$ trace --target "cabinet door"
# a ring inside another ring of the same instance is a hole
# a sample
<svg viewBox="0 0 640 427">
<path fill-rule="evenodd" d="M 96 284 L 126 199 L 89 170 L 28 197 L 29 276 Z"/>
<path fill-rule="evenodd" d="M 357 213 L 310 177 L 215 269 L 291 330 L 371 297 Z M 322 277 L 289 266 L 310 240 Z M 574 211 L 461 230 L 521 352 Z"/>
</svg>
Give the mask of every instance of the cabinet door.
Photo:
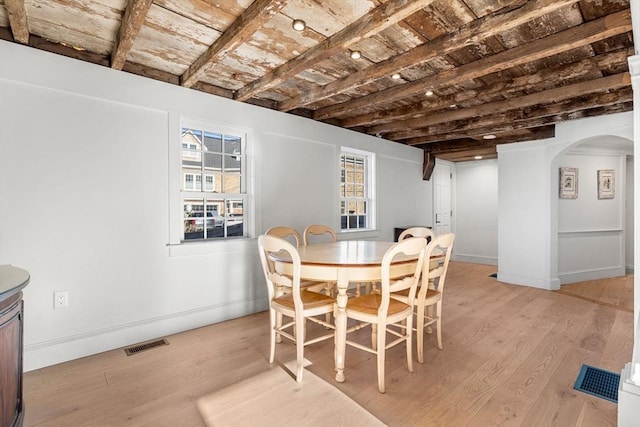
<svg viewBox="0 0 640 427">
<path fill-rule="evenodd" d="M 0 315 L 0 399 L 0 426 L 6 426 L 19 425 L 19 421 L 22 417 L 22 312 L 22 301 L 20 300 L 6 309 Z"/>
</svg>

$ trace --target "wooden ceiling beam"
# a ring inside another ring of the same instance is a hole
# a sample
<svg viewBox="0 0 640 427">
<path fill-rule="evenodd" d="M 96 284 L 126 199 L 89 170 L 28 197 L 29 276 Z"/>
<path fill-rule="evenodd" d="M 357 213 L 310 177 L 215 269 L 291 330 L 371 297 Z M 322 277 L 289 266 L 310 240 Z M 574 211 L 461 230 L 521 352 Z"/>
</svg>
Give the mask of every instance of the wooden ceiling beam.
<svg viewBox="0 0 640 427">
<path fill-rule="evenodd" d="M 515 135 L 507 138 L 488 141 L 484 140 L 463 139 L 456 141 L 446 141 L 424 144 L 422 148 L 426 151 L 430 152 L 436 156 L 446 153 L 462 152 L 470 150 L 485 148 L 507 143 L 521 142 L 522 141 L 543 139 L 555 136 L 555 125 L 552 124 L 528 130 L 528 132 L 523 132 L 519 135 Z"/>
<path fill-rule="evenodd" d="M 367 133 L 374 135 L 418 127 L 423 128 L 431 125 L 453 121 L 471 119 L 495 114 L 505 111 L 529 107 L 540 104 L 545 104 L 552 100 L 556 102 L 585 95 L 617 89 L 631 85 L 631 79 L 629 73 L 625 72 L 597 79 L 589 80 L 513 98 L 461 109 L 432 114 L 427 116 L 379 125 L 367 129 Z"/>
<path fill-rule="evenodd" d="M 435 90 L 442 87 L 460 83 L 538 60 L 600 41 L 631 30 L 631 19 L 630 10 L 626 9 L 546 37 L 458 67 L 430 76 L 364 96 L 316 110 L 313 119 L 320 120 L 345 114 L 373 105 L 388 103 L 404 98 L 409 98 L 428 89 Z"/>
<path fill-rule="evenodd" d="M 496 132 L 497 138 L 493 140 L 485 140 L 481 138 L 479 133 L 471 137 L 468 133 L 450 134 L 446 136 L 441 135 L 440 138 L 411 141 L 411 145 L 419 148 L 428 149 L 436 153 L 455 151 L 500 144 L 539 139 L 538 137 L 532 137 L 526 138 L 525 135 L 534 135 L 539 136 L 540 129 L 554 129 L 556 124 L 569 120 L 573 120 L 590 117 L 633 111 L 633 101 L 628 101 L 613 105 L 590 108 L 574 112 L 562 113 L 549 117 L 534 120 L 516 127 L 512 130 L 504 133 Z M 484 133 L 496 130 L 491 128 L 487 128 Z M 552 134 L 545 137 L 552 137 Z"/>
<path fill-rule="evenodd" d="M 24 0 L 4 0 L 7 11 L 10 25 L 14 40 L 25 45 L 29 45 L 29 34 L 28 19 L 25 7 L 25 4 Z"/>
<path fill-rule="evenodd" d="M 422 148 L 437 144 L 448 142 L 455 144 L 459 141 L 476 141 L 479 143 L 490 144 L 502 141 L 505 142 L 516 142 L 512 139 L 523 131 L 533 132 L 541 127 L 554 126 L 563 121 L 608 114 L 618 113 L 632 110 L 632 101 L 628 101 L 614 105 L 595 107 L 564 113 L 564 112 L 548 116 L 520 120 L 512 126 L 506 127 L 495 127 L 477 128 L 467 132 L 463 131 L 414 138 L 402 141 L 401 143 Z M 491 133 L 498 137 L 492 140 L 484 140 L 482 136 Z"/>
<path fill-rule="evenodd" d="M 129 0 L 125 9 L 124 13 L 112 53 L 111 58 L 111 68 L 119 70 L 122 70 L 126 61 L 126 58 L 133 45 L 134 41 L 143 25 L 149 9 L 154 0 Z"/>
<path fill-rule="evenodd" d="M 425 150 L 423 152 L 423 180 L 429 181 L 431 177 L 436 165 L 436 158 L 429 151 Z"/>
<path fill-rule="evenodd" d="M 551 85 L 559 85 L 568 80 L 587 75 L 600 70 L 621 67 L 627 68 L 627 58 L 635 53 L 633 48 L 625 48 L 580 60 L 573 63 L 552 68 L 546 68 L 534 73 L 516 77 L 508 80 L 498 82 L 486 87 L 468 90 L 448 96 L 437 97 L 410 105 L 387 110 L 377 111 L 341 120 L 341 126 L 348 128 L 368 125 L 373 123 L 378 124 L 426 115 L 431 112 L 446 108 L 452 105 L 471 100 L 475 103 L 480 103 L 485 99 L 499 95 L 516 93 L 522 91 L 538 91 Z"/>
<path fill-rule="evenodd" d="M 577 0 L 537 0 L 528 2 L 517 9 L 506 12 L 502 10 L 478 19 L 452 32 L 425 43 L 411 50 L 378 63 L 324 86 L 318 87 L 299 96 L 281 102 L 278 108 L 282 111 L 287 111 L 303 105 L 307 105 L 320 100 L 355 88 L 389 76 L 393 73 L 428 61 L 437 57 L 446 55 L 467 46 L 477 44 L 488 38 L 509 30 L 544 15 L 577 2 Z"/>
<path fill-rule="evenodd" d="M 280 12 L 282 8 L 286 5 L 287 0 L 255 0 L 222 34 L 181 76 L 181 85 L 187 87 L 191 87 L 195 85 L 203 75 L 207 73 L 217 62 L 221 61 L 224 57 L 244 43 L 274 15 Z"/>
<path fill-rule="evenodd" d="M 75 49 L 71 47 L 49 41 L 35 35 L 30 35 L 29 40 L 29 46 L 33 48 L 57 54 L 71 58 L 105 66 L 108 66 L 109 62 L 108 56 L 86 51 Z M 14 41 L 14 39 L 9 28 L 0 27 L 0 40 Z"/>
<path fill-rule="evenodd" d="M 235 99 L 241 101 L 247 100 L 260 92 L 267 90 L 275 86 L 305 70 L 345 49 L 354 43 L 372 36 L 404 19 L 419 10 L 434 2 L 436 0 L 390 0 L 367 13 L 352 24 L 324 40 L 305 52 L 237 91 Z M 298 106 L 287 109 L 292 110 Z"/>
<path fill-rule="evenodd" d="M 633 100 L 633 92 L 631 87 L 624 87 L 611 92 L 592 94 L 568 99 L 548 104 L 521 108 L 515 110 L 498 112 L 492 115 L 457 121 L 443 122 L 432 126 L 417 128 L 390 133 L 384 137 L 394 141 L 408 140 L 403 142 L 409 145 L 415 145 L 412 140 L 414 139 L 419 143 L 418 139 L 428 137 L 423 141 L 427 143 L 429 138 L 435 140 L 450 139 L 454 133 L 473 133 L 480 136 L 489 133 L 496 133 L 521 128 L 520 123 L 528 123 L 534 120 L 563 113 L 570 113 L 600 106 L 608 106 Z"/>
</svg>

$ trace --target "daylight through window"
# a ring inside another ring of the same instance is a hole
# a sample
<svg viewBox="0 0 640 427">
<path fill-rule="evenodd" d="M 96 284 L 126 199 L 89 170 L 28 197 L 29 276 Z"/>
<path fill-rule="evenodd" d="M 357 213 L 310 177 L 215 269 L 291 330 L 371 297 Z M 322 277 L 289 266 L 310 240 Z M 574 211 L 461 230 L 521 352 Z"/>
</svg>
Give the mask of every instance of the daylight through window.
<svg viewBox="0 0 640 427">
<path fill-rule="evenodd" d="M 246 211 L 245 141 L 243 136 L 190 126 L 181 128 L 181 175 L 182 179 L 181 192 L 183 219 L 183 241 L 217 239 L 246 235 L 245 219 Z"/>
<path fill-rule="evenodd" d="M 345 231 L 369 229 L 373 227 L 372 221 L 371 192 L 371 170 L 372 154 L 370 153 L 345 151 L 343 148 L 340 159 L 340 200 L 341 230 Z"/>
</svg>

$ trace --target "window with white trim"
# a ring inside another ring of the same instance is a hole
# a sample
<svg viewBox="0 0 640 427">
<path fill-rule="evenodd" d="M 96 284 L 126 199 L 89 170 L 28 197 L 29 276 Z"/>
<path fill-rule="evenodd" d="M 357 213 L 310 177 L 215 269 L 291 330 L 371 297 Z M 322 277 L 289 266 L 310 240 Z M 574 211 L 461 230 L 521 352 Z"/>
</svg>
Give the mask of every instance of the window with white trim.
<svg viewBox="0 0 640 427">
<path fill-rule="evenodd" d="M 247 195 L 246 184 L 247 180 L 246 155 L 246 133 L 237 130 L 225 129 L 214 124 L 181 120 L 180 155 L 181 181 L 180 196 L 182 215 L 181 241 L 202 241 L 246 236 Z"/>
<path fill-rule="evenodd" d="M 375 228 L 374 219 L 374 184 L 373 177 L 374 153 L 367 152 L 343 147 L 340 156 L 340 215 L 341 231 L 348 231 L 366 230 Z"/>
</svg>

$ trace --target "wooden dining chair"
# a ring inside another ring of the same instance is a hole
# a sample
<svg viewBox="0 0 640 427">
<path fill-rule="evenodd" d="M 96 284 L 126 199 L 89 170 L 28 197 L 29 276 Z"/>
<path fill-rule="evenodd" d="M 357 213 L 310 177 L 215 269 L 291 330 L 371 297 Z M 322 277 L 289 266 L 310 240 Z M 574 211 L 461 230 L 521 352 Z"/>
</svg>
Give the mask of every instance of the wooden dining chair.
<svg viewBox="0 0 640 427">
<path fill-rule="evenodd" d="M 347 339 L 346 344 L 377 355 L 378 388 L 381 394 L 385 392 L 385 354 L 387 349 L 404 342 L 406 346 L 408 371 L 413 372 L 412 348 L 412 328 L 406 328 L 404 324 L 412 325 L 413 313 L 413 299 L 409 298 L 405 303 L 391 298 L 391 293 L 406 291 L 408 296 L 415 298 L 416 291 L 424 260 L 426 240 L 422 238 L 411 238 L 395 244 L 387 250 L 382 260 L 381 267 L 381 282 L 379 292 L 367 294 L 347 300 L 346 313 L 347 317 L 362 323 L 352 327 L 349 331 L 357 330 L 364 326 L 371 325 L 371 347 Z M 392 261 L 401 254 L 417 258 L 415 264 L 409 263 L 406 275 L 399 278 L 391 278 Z M 395 339 L 387 344 L 387 334 L 392 335 Z"/>
<path fill-rule="evenodd" d="M 263 235 L 258 238 L 259 253 L 268 290 L 270 327 L 270 351 L 269 362 L 273 364 L 275 357 L 275 349 L 277 337 L 284 337 L 293 341 L 296 346 L 296 380 L 301 383 L 303 374 L 303 369 L 304 346 L 334 337 L 334 326 L 316 316 L 325 315 L 333 311 L 335 299 L 322 293 L 314 292 L 300 286 L 300 257 L 295 247 L 290 243 L 279 237 L 268 235 Z M 284 252 L 292 261 L 292 276 L 280 274 L 275 270 L 275 263 L 270 261 L 270 254 L 278 253 L 280 257 Z M 307 319 L 332 329 L 330 333 L 310 339 L 306 337 L 305 323 Z M 283 324 L 283 316 L 292 319 Z M 282 288 L 289 288 L 291 292 L 283 293 Z"/>
<path fill-rule="evenodd" d="M 420 286 L 414 297 L 414 305 L 416 313 L 416 333 L 418 362 L 424 363 L 424 333 L 430 331 L 430 325 L 436 324 L 438 348 L 442 350 L 442 303 L 447 272 L 452 252 L 455 233 L 449 233 L 435 237 L 427 247 Z M 405 291 L 393 295 L 393 298 L 408 304 L 411 298 L 409 293 Z M 430 259 L 436 261 L 436 266 L 429 262 Z"/>
<path fill-rule="evenodd" d="M 264 234 L 279 237 L 288 241 L 298 247 L 306 244 L 305 240 L 299 232 L 295 228 L 287 226 L 276 226 L 268 229 Z M 322 282 L 303 280 L 300 286 L 316 291 L 328 288 L 327 287 L 326 283 Z M 332 293 L 328 292 L 329 296 Z"/>
<path fill-rule="evenodd" d="M 435 234 L 431 228 L 425 227 L 411 227 L 404 230 L 398 237 L 398 241 L 401 241 L 407 238 L 412 237 L 422 237 L 426 239 L 428 244 L 435 238 Z M 432 260 L 424 262 L 431 262 L 430 268 L 434 268 L 438 265 L 437 261 Z"/>
<path fill-rule="evenodd" d="M 307 226 L 303 232 L 303 239 L 304 245 L 307 245 L 315 243 L 328 242 L 337 242 L 337 236 L 333 228 L 326 225 L 318 224 L 313 224 L 308 226 Z M 335 282 L 325 282 L 324 287 L 326 294 L 333 296 L 333 291 L 335 286 Z M 327 321 L 330 321 L 330 315 L 327 316 Z"/>
<path fill-rule="evenodd" d="M 427 227 L 411 227 L 404 230 L 398 237 L 398 241 L 401 241 L 409 237 L 421 237 L 426 238 L 428 244 L 435 236 L 435 235 L 432 229 Z"/>
<path fill-rule="evenodd" d="M 298 247 L 304 244 L 303 238 L 298 231 L 294 228 L 287 226 L 276 226 L 268 229 L 264 234 L 279 237 L 288 241 Z"/>
<path fill-rule="evenodd" d="M 305 244 L 302 236 L 295 228 L 288 226 L 276 226 L 268 229 L 264 234 L 279 237 L 293 244 L 297 247 Z M 309 290 L 318 291 L 324 291 L 327 295 L 331 295 L 331 287 L 325 282 L 321 282 L 305 280 L 301 280 L 301 287 Z M 328 323 L 331 319 L 331 315 L 329 312 L 326 316 L 326 320 Z M 276 342 L 281 343 L 281 337 L 279 335 Z M 284 289 L 286 293 L 288 290 Z M 281 314 L 277 315 L 281 317 Z"/>
<path fill-rule="evenodd" d="M 318 224 L 313 224 L 306 227 L 303 233 L 303 238 L 305 246 L 314 242 L 323 242 L 321 241 L 330 242 L 337 242 L 337 236 L 334 230 L 330 227 L 326 225 Z"/>
</svg>

